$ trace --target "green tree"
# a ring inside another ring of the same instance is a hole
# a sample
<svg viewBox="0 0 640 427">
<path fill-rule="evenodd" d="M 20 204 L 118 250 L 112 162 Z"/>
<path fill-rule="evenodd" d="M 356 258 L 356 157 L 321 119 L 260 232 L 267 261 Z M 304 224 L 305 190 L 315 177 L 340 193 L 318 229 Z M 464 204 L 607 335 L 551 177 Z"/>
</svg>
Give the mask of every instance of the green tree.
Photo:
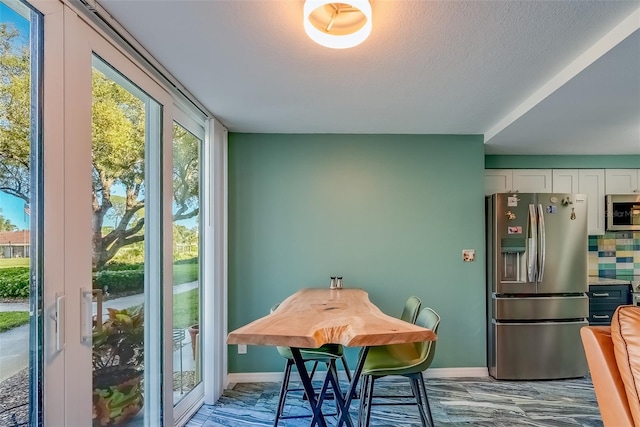
<svg viewBox="0 0 640 427">
<path fill-rule="evenodd" d="M 22 199 L 28 203 L 30 190 L 29 170 L 30 154 L 30 67 L 28 42 L 21 39 L 19 32 L 9 23 L 0 23 L 0 190 L 6 193 Z"/>
<path fill-rule="evenodd" d="M 197 228 L 190 229 L 183 225 L 177 224 L 174 223 L 173 228 L 174 260 L 179 259 L 185 255 L 191 255 L 194 251 L 197 252 L 198 237 L 198 232 Z"/>
<path fill-rule="evenodd" d="M 1 215 L 2 209 L 0 209 L 0 232 L 5 231 L 14 231 L 18 228 L 3 216 Z"/>
<path fill-rule="evenodd" d="M 145 106 L 141 100 L 99 71 L 94 68 L 92 78 L 92 197 L 93 217 L 92 221 L 93 269 L 98 270 L 114 257 L 121 248 L 144 241 L 144 226 Z M 20 41 L 18 31 L 6 24 L 0 24 L 0 190 L 29 202 L 30 196 L 29 180 L 30 156 L 30 107 L 29 52 L 28 41 Z M 198 214 L 198 144 L 192 145 L 193 135 L 176 135 L 173 178 L 175 211 L 174 220 L 188 219 Z M 113 187 L 124 189 L 124 203 L 114 202 Z M 102 227 L 106 218 L 116 219 L 115 227 Z"/>
<path fill-rule="evenodd" d="M 98 70 L 93 69 L 92 80 L 92 128 L 93 182 L 92 190 L 93 204 L 93 269 L 99 269 L 123 247 L 144 240 L 144 218 L 133 218 L 144 205 L 143 193 L 144 189 L 145 121 L 145 105 L 141 100 Z M 115 210 L 111 192 L 115 183 L 125 188 L 124 205 L 117 203 L 119 220 L 111 231 L 103 235 L 103 223 L 110 210 Z"/>
<path fill-rule="evenodd" d="M 174 205 L 176 208 L 174 214 L 174 222 L 191 218 L 199 213 L 199 200 L 197 196 L 199 193 L 199 166 L 198 162 L 199 158 L 198 154 L 200 140 L 181 126 L 174 123 L 173 130 L 173 187 Z"/>
</svg>

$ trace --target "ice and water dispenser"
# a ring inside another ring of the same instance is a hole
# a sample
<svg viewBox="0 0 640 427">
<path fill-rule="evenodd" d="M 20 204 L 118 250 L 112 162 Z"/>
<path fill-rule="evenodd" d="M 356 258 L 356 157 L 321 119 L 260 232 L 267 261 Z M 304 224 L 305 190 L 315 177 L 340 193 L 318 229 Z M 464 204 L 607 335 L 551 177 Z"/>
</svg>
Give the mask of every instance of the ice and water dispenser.
<svg viewBox="0 0 640 427">
<path fill-rule="evenodd" d="M 501 281 L 506 282 L 511 282 L 526 281 L 526 238 L 517 238 L 511 237 L 501 239 L 502 264 L 503 264 Z"/>
</svg>

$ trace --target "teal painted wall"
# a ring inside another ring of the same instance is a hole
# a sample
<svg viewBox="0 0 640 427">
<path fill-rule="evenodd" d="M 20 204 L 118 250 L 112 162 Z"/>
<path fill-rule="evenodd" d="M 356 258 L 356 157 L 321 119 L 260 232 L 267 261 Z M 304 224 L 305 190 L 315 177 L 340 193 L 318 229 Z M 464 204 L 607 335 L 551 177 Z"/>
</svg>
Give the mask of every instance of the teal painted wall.
<svg viewBox="0 0 640 427">
<path fill-rule="evenodd" d="M 344 287 L 359 287 L 368 291 L 370 300 L 386 313 L 399 317 L 406 297 L 418 295 L 425 304 L 439 312 L 442 318 L 434 367 L 486 367 L 485 345 L 484 200 L 483 193 L 484 149 L 482 136 L 430 135 L 241 134 L 231 133 L 229 139 L 229 224 L 228 327 L 232 330 L 267 314 L 271 306 L 303 287 L 328 287 L 331 274 L 344 276 Z M 277 372 L 283 370 L 283 362 L 273 347 L 249 346 L 247 355 L 238 355 L 236 346 L 229 346 L 229 372 Z M 477 257 L 474 263 L 463 263 L 461 250 L 475 248 Z M 354 367 L 357 349 L 349 349 L 348 356 Z"/>
<path fill-rule="evenodd" d="M 485 167 L 488 169 L 518 169 L 555 168 L 559 169 L 582 168 L 640 168 L 640 155 L 608 155 L 594 156 L 578 155 L 574 156 L 568 155 L 559 155 L 555 156 L 549 155 L 532 156 L 510 155 L 487 155 L 485 158 Z"/>
</svg>

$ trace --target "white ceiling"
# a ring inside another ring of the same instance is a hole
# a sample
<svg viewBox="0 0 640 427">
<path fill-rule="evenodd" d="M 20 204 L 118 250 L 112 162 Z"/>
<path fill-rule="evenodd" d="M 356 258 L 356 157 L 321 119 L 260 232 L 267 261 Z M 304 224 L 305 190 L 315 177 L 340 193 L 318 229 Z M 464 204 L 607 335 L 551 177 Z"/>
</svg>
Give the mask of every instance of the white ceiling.
<svg viewBox="0 0 640 427">
<path fill-rule="evenodd" d="M 640 154 L 640 0 L 470 1 L 372 0 L 373 34 L 361 45 L 348 50 L 334 50 L 318 46 L 305 35 L 302 24 L 303 0 L 218 0 L 198 1 L 176 0 L 98 0 L 102 6 L 211 112 L 232 131 L 270 133 L 485 134 L 487 154 Z"/>
</svg>

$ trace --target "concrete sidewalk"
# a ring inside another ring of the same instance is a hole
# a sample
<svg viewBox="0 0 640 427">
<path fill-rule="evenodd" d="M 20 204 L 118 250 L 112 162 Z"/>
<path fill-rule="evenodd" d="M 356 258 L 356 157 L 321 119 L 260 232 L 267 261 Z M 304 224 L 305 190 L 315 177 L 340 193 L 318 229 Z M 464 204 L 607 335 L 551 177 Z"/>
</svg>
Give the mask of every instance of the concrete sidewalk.
<svg viewBox="0 0 640 427">
<path fill-rule="evenodd" d="M 29 365 L 29 325 L 23 325 L 0 334 L 0 382 L 14 375 Z M 103 301 L 103 319 L 105 318 L 106 308 L 122 309 L 144 304 L 144 294 L 137 294 Z M 0 303 L 0 312 L 7 311 L 29 311 L 29 303 Z M 174 295 L 185 292 L 198 287 L 198 281 L 173 286 Z M 190 348 L 182 354 L 188 355 L 191 359 L 191 350 Z M 93 306 L 93 315 L 97 314 L 96 302 Z M 181 345 L 186 346 L 189 342 L 187 333 L 187 339 Z M 194 363 L 185 360 L 187 366 Z"/>
<path fill-rule="evenodd" d="M 29 326 L 28 324 L 0 333 L 0 382 L 14 375 L 29 365 Z"/>
<path fill-rule="evenodd" d="M 21 311 L 29 311 L 29 303 L 27 302 L 19 302 L 17 303 L 0 303 L 0 312 Z"/>
</svg>

